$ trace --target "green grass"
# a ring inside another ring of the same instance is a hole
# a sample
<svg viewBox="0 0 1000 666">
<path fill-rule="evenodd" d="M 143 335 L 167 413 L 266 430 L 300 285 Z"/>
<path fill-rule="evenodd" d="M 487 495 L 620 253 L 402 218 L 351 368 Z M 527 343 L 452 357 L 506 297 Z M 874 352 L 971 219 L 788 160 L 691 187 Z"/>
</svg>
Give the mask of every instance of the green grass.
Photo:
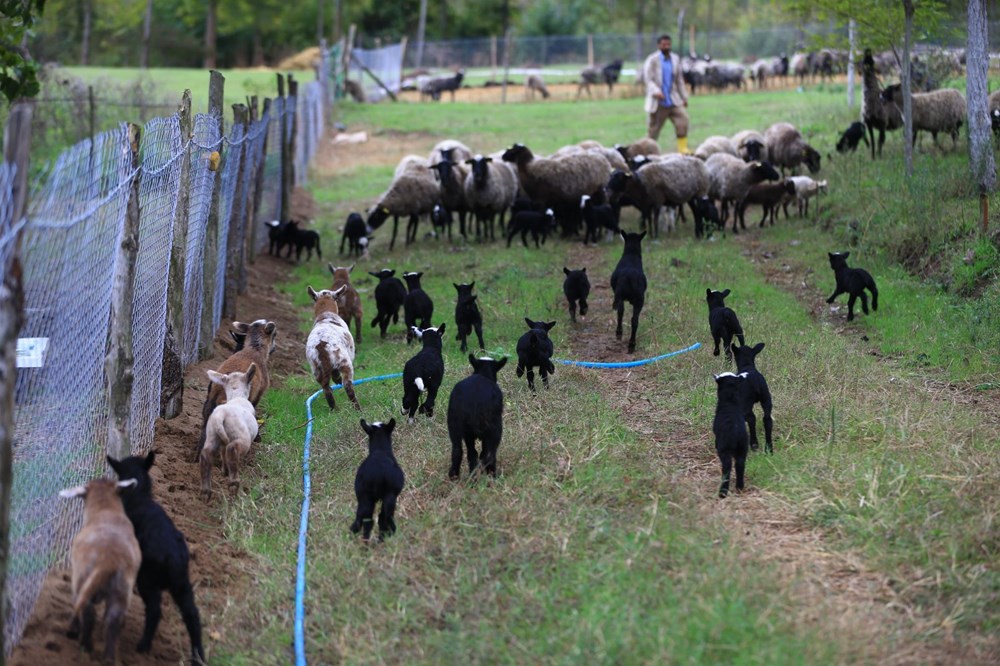
<svg viewBox="0 0 1000 666">
<path fill-rule="evenodd" d="M 695 243 L 688 227 L 644 246 L 651 286 L 639 331 L 641 357 L 708 340 L 704 289 L 729 287 L 750 342 L 767 342 L 759 363 L 775 394 L 776 455 L 750 457 L 747 482 L 779 510 L 824 531 L 827 543 L 893 583 L 897 600 L 932 628 L 916 635 L 910 625 L 867 643 L 797 595 L 798 584 L 763 551 L 781 544 L 748 545 L 713 505 L 717 478 L 710 428 L 715 401 L 711 374 L 725 367 L 707 348 L 634 373 L 646 405 L 626 418 L 618 385 L 592 371 L 559 366 L 551 389 L 532 396 L 509 364 L 499 378 L 507 400 L 499 479 L 449 482 L 446 477 L 449 447 L 444 417 L 451 388 L 469 369 L 453 338 L 454 282 L 476 280 L 490 353 L 512 355 L 525 317 L 559 321 L 552 334 L 559 357 L 569 356 L 576 342 L 561 300 L 561 267 L 586 261 L 594 285 L 604 285 L 621 249 L 617 243 L 585 251 L 558 241 L 540 251 L 424 240 L 388 255 L 384 230 L 372 251 L 377 261 L 359 265 L 354 277 L 371 319 L 373 280 L 360 271 L 386 266 L 425 272 L 424 285 L 436 304 L 435 323 L 446 322 L 446 375 L 434 418 L 397 426 L 394 447 L 407 476 L 393 540 L 364 548 L 347 531 L 355 507 L 351 481 L 366 447 L 357 419 L 399 418 L 400 380 L 359 387 L 360 415 L 338 394 L 339 411 L 316 406 L 306 630 L 310 657 L 319 663 L 875 663 L 905 645 L 943 641 L 952 627 L 969 645 L 994 640 L 1000 623 L 998 495 L 990 490 L 1000 470 L 994 419 L 972 399 L 996 404 L 997 288 L 988 240 L 979 239 L 962 156 L 918 152 L 912 185 L 900 175 L 898 136 L 890 136 L 884 160 L 872 164 L 863 154 L 823 162 L 830 189 L 815 222 L 794 220 L 740 237 Z M 247 626 L 224 637 L 212 659 L 220 663 L 287 662 L 305 398 L 318 389 L 303 368 L 265 398 L 266 431 L 245 484 L 253 490 L 228 506 L 229 534 L 261 561 L 258 597 L 237 602 Z M 611 145 L 641 136 L 644 121 L 636 100 L 506 106 L 465 104 L 340 106 L 342 121 L 397 143 L 398 153 L 425 152 L 440 138 L 457 137 L 485 153 L 520 140 L 540 153 L 589 137 Z M 798 124 L 825 156 L 854 113 L 843 107 L 841 89 L 692 98 L 692 147 L 702 138 L 784 119 Z M 393 162 L 372 160 L 333 174 L 312 174 L 325 247 L 334 248 L 345 213 L 366 208 L 391 178 Z M 850 248 L 852 265 L 866 266 L 880 282 L 880 309 L 849 324 L 824 302 L 834 283 L 825 252 Z M 366 326 L 355 366 L 360 377 L 399 371 L 416 348 L 405 346 L 399 326 L 382 342 Z M 282 291 L 302 314 L 302 331 L 310 327 L 306 285 L 327 285 L 330 276 L 319 263 L 297 268 Z M 680 474 L 667 447 L 687 447 L 713 466 L 711 476 Z M 607 311 L 593 311 L 589 325 L 605 332 L 613 349 Z M 969 248 L 975 249 L 971 277 L 954 270 Z M 924 244 L 924 260 L 906 261 L 914 238 Z M 751 498 L 727 498 L 726 511 Z"/>
</svg>

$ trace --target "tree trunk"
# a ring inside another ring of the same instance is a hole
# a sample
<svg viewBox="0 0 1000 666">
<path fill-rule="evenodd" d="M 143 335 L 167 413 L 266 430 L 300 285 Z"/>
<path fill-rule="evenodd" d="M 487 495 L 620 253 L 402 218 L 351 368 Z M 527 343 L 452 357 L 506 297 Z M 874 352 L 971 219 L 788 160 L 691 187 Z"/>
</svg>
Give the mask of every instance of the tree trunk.
<svg viewBox="0 0 1000 666">
<path fill-rule="evenodd" d="M 855 70 L 856 48 L 856 22 L 854 18 L 850 18 L 848 27 L 849 29 L 849 55 L 847 67 L 847 102 L 849 107 L 853 107 L 855 103 Z"/>
<path fill-rule="evenodd" d="M 322 41 L 325 35 L 325 21 L 324 12 L 325 0 L 317 0 L 317 25 L 316 42 L 317 44 Z"/>
<path fill-rule="evenodd" d="M 901 65 L 901 86 L 903 97 L 904 134 L 904 155 L 905 171 L 908 178 L 913 175 L 913 148 L 914 140 L 912 110 L 911 75 L 911 51 L 914 9 L 913 0 L 903 0 L 905 19 L 903 58 Z"/>
<path fill-rule="evenodd" d="M 988 70 L 989 62 L 987 8 L 987 0 L 968 0 L 968 39 L 966 55 L 967 63 L 967 89 L 966 94 L 968 119 L 970 167 L 980 195 L 982 216 L 981 223 L 983 234 L 988 231 L 988 195 L 995 189 L 997 182 L 996 166 L 992 147 L 991 124 L 988 101 Z"/>
<path fill-rule="evenodd" d="M 83 0 L 82 7 L 82 26 L 81 43 L 80 66 L 86 66 L 89 64 L 89 56 L 93 8 L 92 0 Z"/>
<path fill-rule="evenodd" d="M 637 0 L 636 7 L 636 25 L 635 29 L 636 49 L 636 59 L 639 63 L 643 62 L 644 47 L 643 38 L 644 18 L 645 0 Z"/>
<path fill-rule="evenodd" d="M 332 43 L 334 43 L 340 40 L 342 36 L 343 8 L 343 0 L 334 0 L 335 5 L 334 14 L 334 27 Z"/>
<path fill-rule="evenodd" d="M 205 27 L 205 45 L 204 68 L 209 69 L 215 69 L 217 62 L 217 18 L 218 0 L 207 0 Z"/>
<path fill-rule="evenodd" d="M 150 45 L 151 26 L 153 9 L 153 0 L 147 0 L 143 26 L 143 43 L 142 47 L 140 67 L 144 69 L 148 68 Z"/>
<path fill-rule="evenodd" d="M 255 26 L 252 39 L 252 53 L 251 62 L 253 67 L 264 67 L 264 53 L 261 30 L 259 26 Z"/>
<path fill-rule="evenodd" d="M 420 0 L 417 36 L 416 67 L 418 69 L 422 67 L 424 51 L 426 23 L 427 5 L 427 0 Z"/>
<path fill-rule="evenodd" d="M 708 0 L 707 23 L 707 28 L 705 31 L 706 40 L 705 53 L 710 56 L 712 52 L 711 40 L 712 38 L 712 32 L 714 29 L 713 19 L 714 9 L 714 0 Z"/>
<path fill-rule="evenodd" d="M 440 6 L 439 27 L 439 39 L 443 40 L 446 39 L 448 24 L 448 0 L 441 0 Z"/>
</svg>

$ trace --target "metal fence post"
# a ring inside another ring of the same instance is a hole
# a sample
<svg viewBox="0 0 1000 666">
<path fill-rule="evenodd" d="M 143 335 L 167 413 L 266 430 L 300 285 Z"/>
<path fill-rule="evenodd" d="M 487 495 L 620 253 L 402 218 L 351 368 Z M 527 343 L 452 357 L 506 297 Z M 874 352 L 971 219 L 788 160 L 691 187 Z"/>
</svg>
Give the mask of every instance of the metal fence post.
<svg viewBox="0 0 1000 666">
<path fill-rule="evenodd" d="M 109 403 L 109 427 L 107 449 L 109 455 L 121 460 L 131 454 L 131 436 L 130 432 L 132 389 L 134 382 L 134 369 L 132 312 L 134 301 L 140 221 L 139 190 L 141 174 L 136 173 L 132 178 L 121 244 L 117 251 L 109 328 L 109 350 L 105 360 L 105 381 Z M 141 138 L 141 127 L 130 123 L 127 127 L 127 139 L 133 172 L 139 168 L 139 145 Z"/>
</svg>

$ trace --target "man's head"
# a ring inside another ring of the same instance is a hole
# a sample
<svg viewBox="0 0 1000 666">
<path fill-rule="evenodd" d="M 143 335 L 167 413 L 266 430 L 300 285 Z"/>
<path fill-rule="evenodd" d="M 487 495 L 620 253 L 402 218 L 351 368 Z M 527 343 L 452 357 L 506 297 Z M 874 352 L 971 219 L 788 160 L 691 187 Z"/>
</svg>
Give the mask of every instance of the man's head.
<svg viewBox="0 0 1000 666">
<path fill-rule="evenodd" d="M 672 41 L 670 36 L 666 34 L 662 34 L 658 39 L 658 47 L 661 52 L 665 55 L 670 55 Z"/>
</svg>

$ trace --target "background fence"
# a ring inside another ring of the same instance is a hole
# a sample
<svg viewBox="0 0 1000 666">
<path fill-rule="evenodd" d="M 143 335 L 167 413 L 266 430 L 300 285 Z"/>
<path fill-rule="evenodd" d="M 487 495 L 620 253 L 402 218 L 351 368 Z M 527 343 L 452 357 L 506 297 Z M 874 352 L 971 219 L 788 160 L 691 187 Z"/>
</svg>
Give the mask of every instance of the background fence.
<svg viewBox="0 0 1000 666">
<path fill-rule="evenodd" d="M 204 358 L 226 309 L 236 310 L 233 296 L 246 286 L 246 264 L 267 241 L 261 222 L 287 216 L 290 185 L 304 181 L 307 168 L 321 141 L 329 96 L 325 63 L 318 80 L 304 85 L 289 84 L 290 95 L 265 101 L 263 113 L 237 111 L 227 133 L 221 133 L 221 88 L 211 113 L 190 117 L 190 110 L 148 120 L 136 137 L 137 127 L 124 124 L 65 149 L 35 182 L 24 220 L 12 220 L 13 166 L 0 165 L 0 266 L 7 271 L 20 234 L 20 256 L 24 269 L 24 323 L 20 334 L 15 392 L 14 469 L 10 515 L 10 552 L 6 591 L 9 612 L 4 629 L 7 651 L 16 644 L 29 618 L 49 568 L 65 562 L 71 538 L 79 528 L 83 503 L 59 500 L 57 491 L 105 474 L 105 452 L 116 456 L 147 453 L 153 443 L 155 419 L 160 416 L 166 353 L 173 337 L 180 369 Z M 122 356 L 135 379 L 126 400 L 125 450 L 114 450 L 116 376 L 107 360 Z M 169 336 L 172 295 L 180 303 L 175 332 Z M 135 230 L 138 245 L 125 242 Z"/>
</svg>

